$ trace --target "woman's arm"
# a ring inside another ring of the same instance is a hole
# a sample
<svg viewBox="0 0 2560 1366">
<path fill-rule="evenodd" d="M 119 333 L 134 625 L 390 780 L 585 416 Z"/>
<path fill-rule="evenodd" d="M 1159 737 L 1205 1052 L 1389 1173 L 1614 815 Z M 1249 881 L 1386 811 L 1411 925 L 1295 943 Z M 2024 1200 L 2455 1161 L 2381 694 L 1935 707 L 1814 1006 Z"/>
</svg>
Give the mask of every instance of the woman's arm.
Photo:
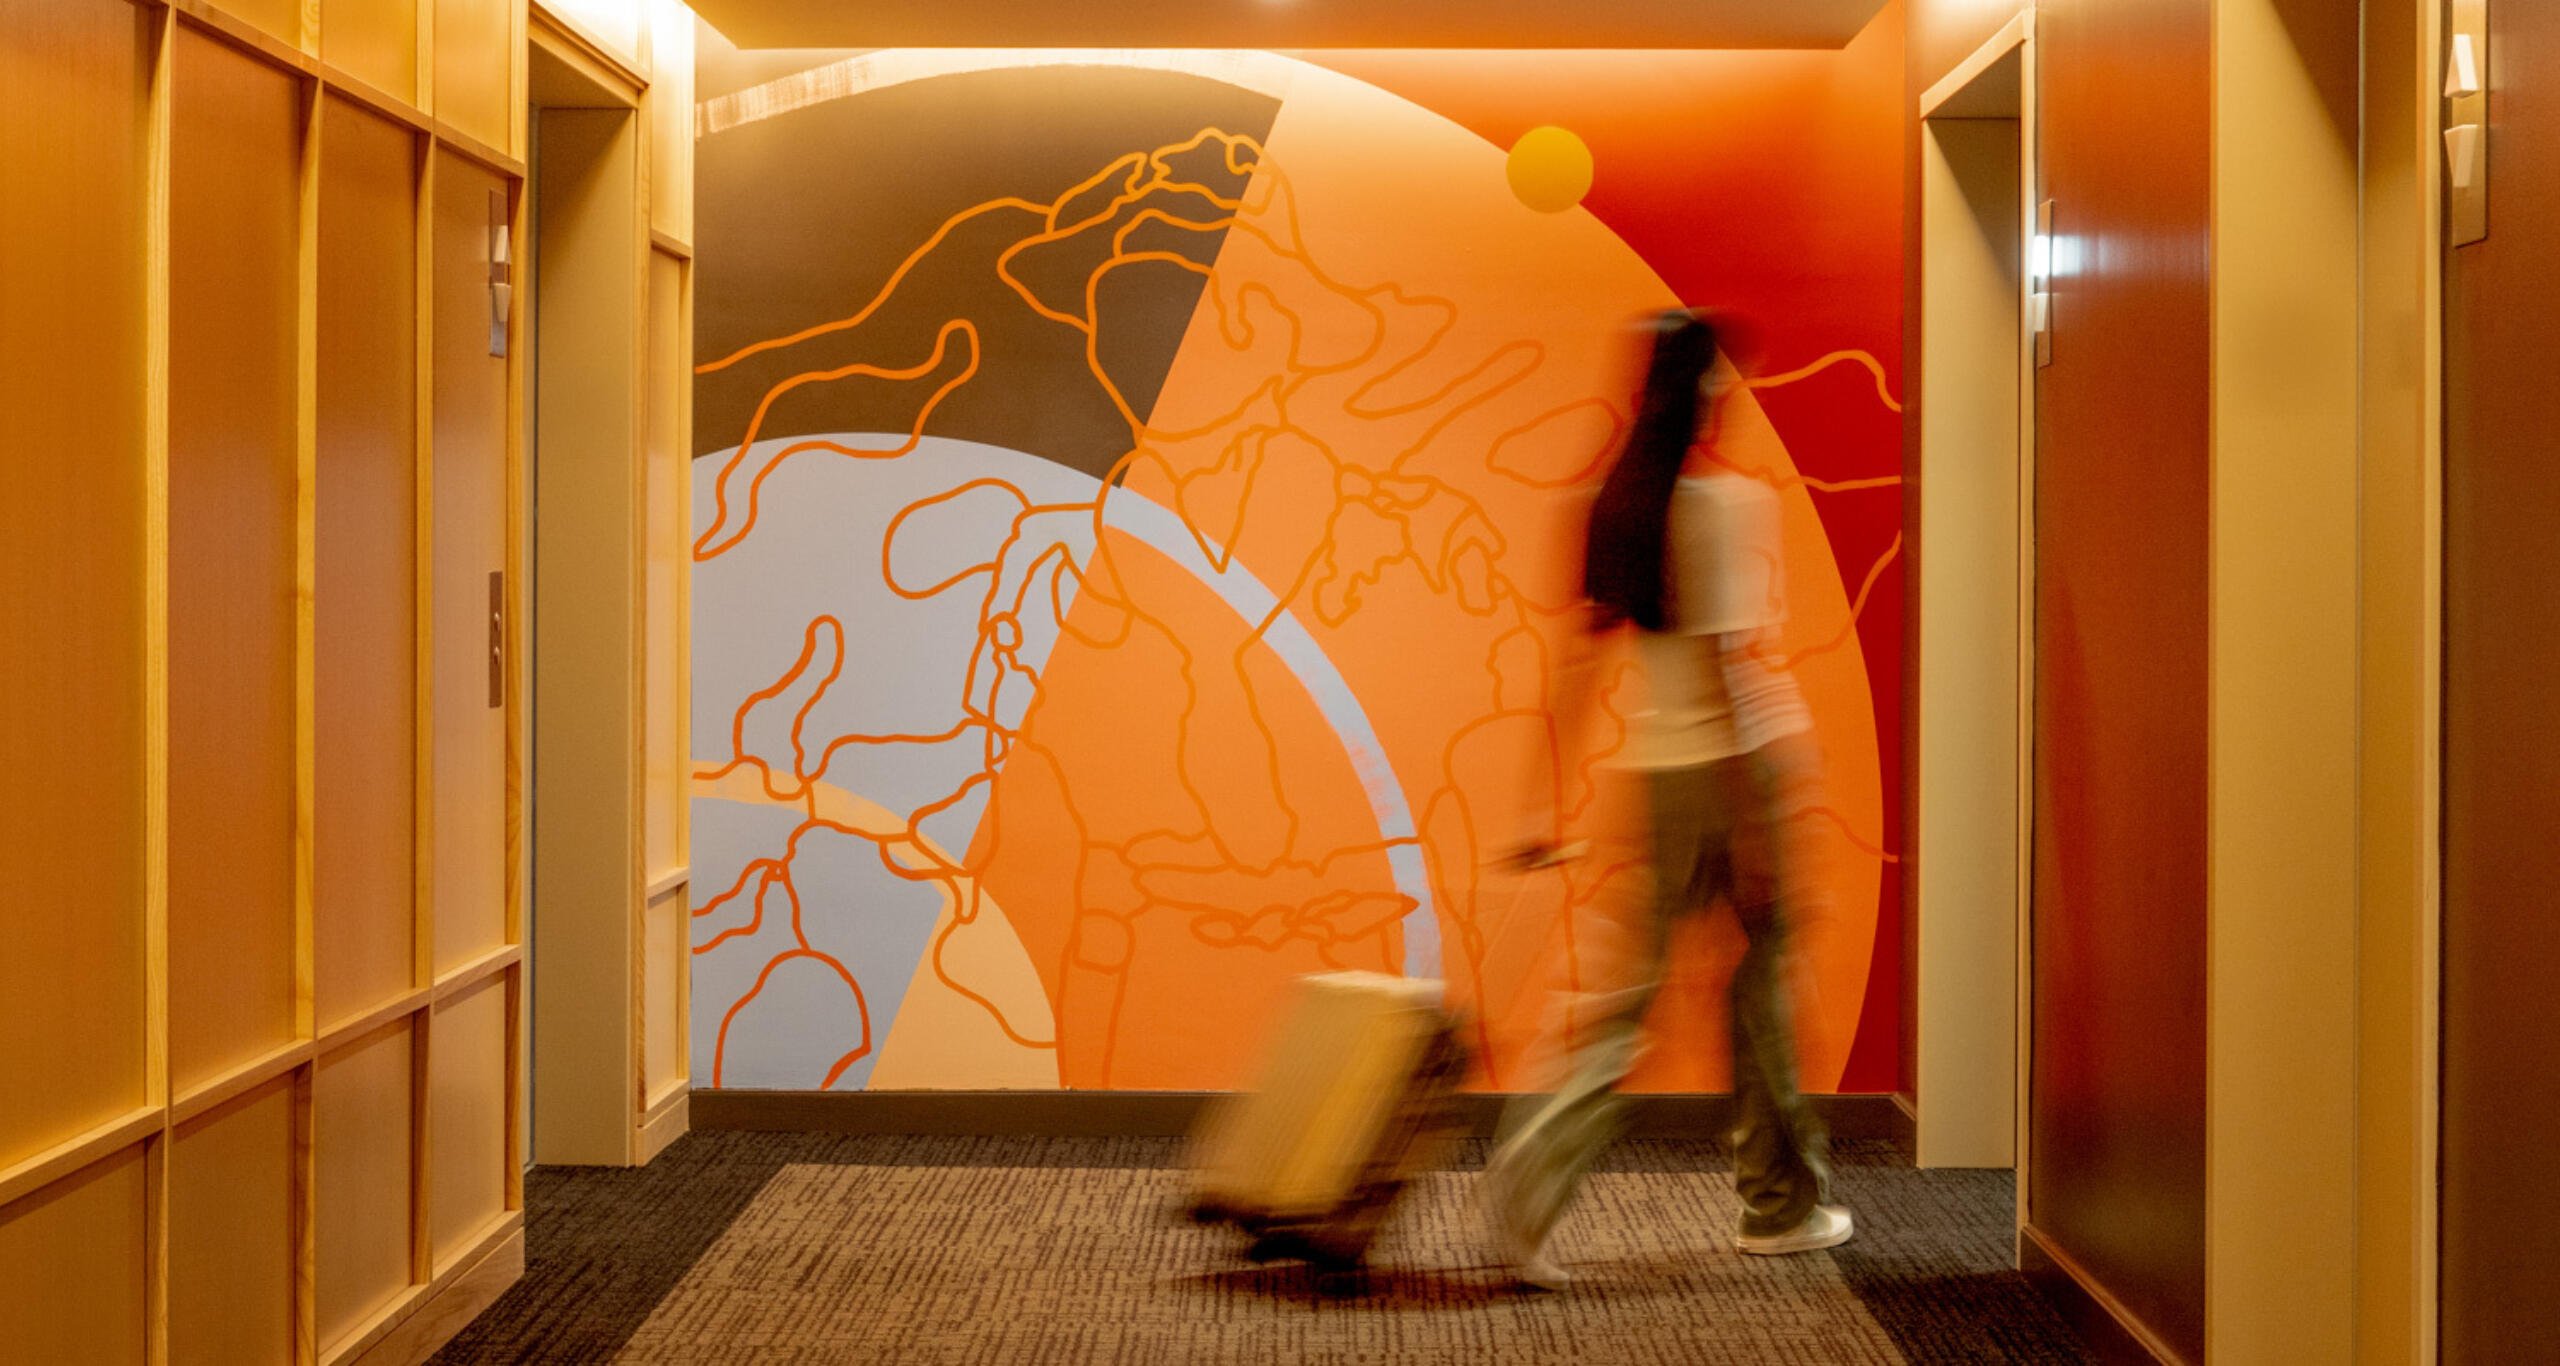
<svg viewBox="0 0 2560 1366">
<path fill-rule="evenodd" d="M 1580 752 L 1589 717 L 1598 702 L 1603 641 L 1607 628 L 1593 608 L 1589 614 L 1567 631 L 1552 660 L 1544 743 L 1530 753 L 1525 793 L 1545 792 L 1547 813 L 1542 826 L 1519 843 L 1505 861 L 1521 867 L 1543 867 L 1572 856 L 1575 850 L 1564 843 L 1562 830 L 1568 766 Z"/>
</svg>

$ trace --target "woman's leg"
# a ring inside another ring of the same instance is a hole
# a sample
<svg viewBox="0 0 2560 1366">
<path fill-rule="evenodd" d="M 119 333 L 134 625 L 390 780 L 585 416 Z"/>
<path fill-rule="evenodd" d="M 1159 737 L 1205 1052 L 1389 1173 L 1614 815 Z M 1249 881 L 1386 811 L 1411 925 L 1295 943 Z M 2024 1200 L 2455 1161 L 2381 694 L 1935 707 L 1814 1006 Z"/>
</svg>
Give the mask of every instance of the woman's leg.
<svg viewBox="0 0 2560 1366">
<path fill-rule="evenodd" d="M 1576 1032 L 1564 1083 L 1551 1095 L 1519 1097 L 1506 1107 L 1494 1155 L 1487 1167 L 1488 1192 L 1512 1236 L 1529 1248 L 1540 1246 L 1573 1197 L 1586 1171 L 1618 1133 L 1624 1109 L 1615 1089 L 1632 1068 L 1644 1045 L 1643 1019 L 1659 987 L 1671 921 L 1696 902 L 1706 860 L 1723 857 L 1721 808 L 1703 767 L 1650 773 L 1654 890 L 1642 929 L 1634 982 L 1608 995 L 1598 1015 Z"/>
<path fill-rule="evenodd" d="M 1755 1238 L 1795 1229 L 1829 1195 L 1828 1133 L 1797 1090 L 1796 1059 L 1785 973 L 1789 930 L 1781 854 L 1779 786 L 1783 776 L 1772 759 L 1757 754 L 1721 767 L 1744 813 L 1735 834 L 1731 899 L 1749 944 L 1729 988 L 1736 1122 L 1733 1134 L 1736 1188 L 1745 1208 L 1741 1233 Z"/>
</svg>

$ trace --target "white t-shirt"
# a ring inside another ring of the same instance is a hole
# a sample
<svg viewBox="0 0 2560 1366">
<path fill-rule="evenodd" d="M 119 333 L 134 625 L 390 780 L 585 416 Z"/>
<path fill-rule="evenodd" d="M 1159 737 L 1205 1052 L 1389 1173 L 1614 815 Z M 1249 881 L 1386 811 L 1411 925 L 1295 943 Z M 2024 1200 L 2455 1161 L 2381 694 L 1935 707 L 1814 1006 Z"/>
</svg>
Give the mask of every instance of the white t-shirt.
<svg viewBox="0 0 2560 1366">
<path fill-rule="evenodd" d="M 1679 480 L 1672 499 L 1666 546 L 1669 630 L 1636 632 L 1636 656 L 1646 689 L 1648 707 L 1631 717 L 1630 734 L 1616 761 L 1619 767 L 1650 770 L 1702 765 L 1747 752 L 1806 723 L 1788 674 L 1744 657 L 1746 652 L 1728 647 L 1784 619 L 1781 519 L 1776 495 L 1759 480 L 1720 470 Z M 1736 693 L 1747 694 L 1738 717 Z"/>
</svg>

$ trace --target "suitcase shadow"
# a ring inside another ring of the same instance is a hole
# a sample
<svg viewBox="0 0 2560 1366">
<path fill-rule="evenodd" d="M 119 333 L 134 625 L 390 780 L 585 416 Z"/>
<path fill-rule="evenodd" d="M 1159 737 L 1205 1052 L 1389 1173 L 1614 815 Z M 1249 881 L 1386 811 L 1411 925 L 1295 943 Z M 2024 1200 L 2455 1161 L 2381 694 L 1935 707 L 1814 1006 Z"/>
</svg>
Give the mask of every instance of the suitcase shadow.
<svg viewBox="0 0 2560 1366">
<path fill-rule="evenodd" d="M 1174 1277 L 1172 1284 L 1183 1293 L 1221 1299 L 1246 1298 L 1308 1305 L 1354 1301 L 1377 1308 L 1452 1308 L 1512 1301 L 1526 1294 L 1498 1266 L 1435 1267 L 1385 1267 L 1333 1270 L 1297 1262 L 1229 1268 Z"/>
<path fill-rule="evenodd" d="M 1562 1297 L 1521 1286 L 1507 1268 L 1492 1262 L 1455 1266 L 1380 1266 L 1338 1271 L 1296 1262 L 1241 1266 L 1175 1276 L 1169 1282 L 1177 1293 L 1215 1299 L 1243 1299 L 1312 1306 L 1349 1303 L 1381 1310 L 1453 1310 L 1492 1305 L 1600 1299 L 1620 1304 L 1657 1297 L 1695 1294 L 1697 1267 L 1600 1259 L 1574 1263 L 1574 1287 Z"/>
</svg>

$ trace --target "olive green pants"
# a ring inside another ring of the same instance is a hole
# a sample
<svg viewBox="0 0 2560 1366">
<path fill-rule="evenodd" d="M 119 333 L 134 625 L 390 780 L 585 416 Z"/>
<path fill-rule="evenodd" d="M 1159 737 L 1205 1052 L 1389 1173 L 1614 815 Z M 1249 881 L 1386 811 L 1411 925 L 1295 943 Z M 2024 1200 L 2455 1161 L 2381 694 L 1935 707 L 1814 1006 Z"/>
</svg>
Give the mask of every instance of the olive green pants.
<svg viewBox="0 0 2560 1366">
<path fill-rule="evenodd" d="M 1643 1019 L 1660 986 L 1671 928 L 1680 916 L 1705 911 L 1721 899 L 1732 905 L 1748 942 L 1729 989 L 1733 1085 L 1735 1185 L 1745 1207 L 1741 1233 L 1757 1236 L 1792 1230 L 1828 1195 L 1827 1134 L 1797 1091 L 1793 1036 L 1784 978 L 1787 926 L 1780 890 L 1776 774 L 1769 760 L 1756 753 L 1707 765 L 1649 773 L 1655 891 L 1643 928 L 1637 984 L 1612 994 L 1572 1042 L 1565 1083 L 1551 1095 L 1519 1097 L 1506 1108 L 1487 1176 L 1511 1226 L 1540 1243 L 1568 1206 L 1583 1177 L 1622 1127 L 1624 1106 L 1616 1091 L 1644 1048 Z"/>
</svg>

